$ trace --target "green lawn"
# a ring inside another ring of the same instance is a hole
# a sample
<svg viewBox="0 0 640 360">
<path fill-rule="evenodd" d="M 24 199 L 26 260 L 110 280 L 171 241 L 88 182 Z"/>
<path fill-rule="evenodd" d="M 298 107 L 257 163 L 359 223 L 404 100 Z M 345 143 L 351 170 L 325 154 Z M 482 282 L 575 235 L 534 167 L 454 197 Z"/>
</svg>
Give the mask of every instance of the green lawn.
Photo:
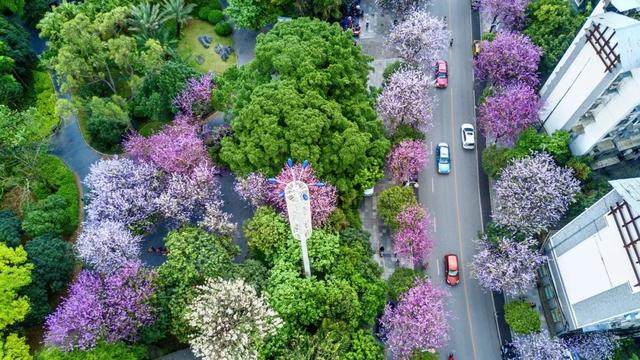
<svg viewBox="0 0 640 360">
<path fill-rule="evenodd" d="M 204 21 L 195 19 L 189 21 L 183 32 L 183 36 L 178 45 L 178 51 L 180 55 L 186 58 L 195 69 L 204 72 L 211 71 L 215 73 L 220 74 L 229 68 L 236 65 L 236 55 L 234 52 L 226 62 L 221 59 L 219 55 L 214 52 L 215 45 L 219 43 L 223 45 L 232 46 L 233 42 L 231 37 L 221 37 L 215 34 L 214 26 Z M 207 49 L 202 46 L 197 39 L 201 35 L 207 35 L 212 37 L 211 46 Z M 201 55 L 205 60 L 202 64 L 198 64 L 195 60 L 198 55 Z"/>
</svg>

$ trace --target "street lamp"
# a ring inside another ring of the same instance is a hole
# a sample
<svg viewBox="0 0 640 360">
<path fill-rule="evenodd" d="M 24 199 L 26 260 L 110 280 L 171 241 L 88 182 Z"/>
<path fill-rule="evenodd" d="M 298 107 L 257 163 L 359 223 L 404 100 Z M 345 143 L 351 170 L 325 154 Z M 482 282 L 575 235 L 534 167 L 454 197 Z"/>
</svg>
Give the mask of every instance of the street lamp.
<svg viewBox="0 0 640 360">
<path fill-rule="evenodd" d="M 308 257 L 307 240 L 311 237 L 312 231 L 311 210 L 309 186 L 324 186 L 324 183 L 319 182 L 312 184 L 307 184 L 301 180 L 300 174 L 296 173 L 291 159 L 287 160 L 286 167 L 291 173 L 291 181 L 284 183 L 275 178 L 267 179 L 272 184 L 284 184 L 285 188 L 279 195 L 285 199 L 288 217 L 292 234 L 294 238 L 300 241 L 303 264 L 306 277 L 311 277 L 310 263 Z M 302 164 L 302 171 L 310 165 L 306 159 Z"/>
</svg>

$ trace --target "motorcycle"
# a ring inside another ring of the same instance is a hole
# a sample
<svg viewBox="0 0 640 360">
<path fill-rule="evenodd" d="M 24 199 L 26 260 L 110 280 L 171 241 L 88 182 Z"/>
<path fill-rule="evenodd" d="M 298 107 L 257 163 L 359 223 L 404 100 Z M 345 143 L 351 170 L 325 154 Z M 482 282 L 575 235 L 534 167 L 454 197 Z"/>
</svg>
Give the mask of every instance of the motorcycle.
<svg viewBox="0 0 640 360">
<path fill-rule="evenodd" d="M 450 353 L 448 357 L 448 360 L 455 360 L 453 353 Z"/>
</svg>

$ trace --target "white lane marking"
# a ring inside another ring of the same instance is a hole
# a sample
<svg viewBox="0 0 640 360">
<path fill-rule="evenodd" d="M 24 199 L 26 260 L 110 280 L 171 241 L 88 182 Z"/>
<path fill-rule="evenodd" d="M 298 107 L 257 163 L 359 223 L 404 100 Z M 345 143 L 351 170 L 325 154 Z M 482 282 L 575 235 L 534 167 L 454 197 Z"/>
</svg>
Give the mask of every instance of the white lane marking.
<svg viewBox="0 0 640 360">
<path fill-rule="evenodd" d="M 441 263 L 437 262 L 436 269 L 437 267 L 437 273 L 439 277 L 441 273 L 440 270 L 440 266 L 439 264 Z"/>
<path fill-rule="evenodd" d="M 431 180 L 432 189 L 432 193 L 435 192 L 435 178 L 433 177 L 431 178 L 432 182 Z"/>
<path fill-rule="evenodd" d="M 433 230 L 435 234 L 437 231 L 437 223 L 436 219 L 437 220 L 435 216 L 433 216 Z"/>
<path fill-rule="evenodd" d="M 430 141 L 430 154 L 433 154 L 433 141 Z"/>
</svg>

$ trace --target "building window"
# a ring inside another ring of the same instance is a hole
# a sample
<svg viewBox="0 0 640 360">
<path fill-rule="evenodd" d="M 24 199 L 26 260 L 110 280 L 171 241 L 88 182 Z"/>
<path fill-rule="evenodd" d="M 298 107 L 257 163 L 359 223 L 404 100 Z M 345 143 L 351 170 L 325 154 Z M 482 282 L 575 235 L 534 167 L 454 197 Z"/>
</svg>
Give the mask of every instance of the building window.
<svg viewBox="0 0 640 360">
<path fill-rule="evenodd" d="M 559 309 L 557 308 L 553 308 L 555 309 L 551 309 L 550 314 L 551 312 L 552 321 L 553 319 L 554 323 L 561 323 L 563 322 L 563 318 L 561 313 Z"/>
</svg>

